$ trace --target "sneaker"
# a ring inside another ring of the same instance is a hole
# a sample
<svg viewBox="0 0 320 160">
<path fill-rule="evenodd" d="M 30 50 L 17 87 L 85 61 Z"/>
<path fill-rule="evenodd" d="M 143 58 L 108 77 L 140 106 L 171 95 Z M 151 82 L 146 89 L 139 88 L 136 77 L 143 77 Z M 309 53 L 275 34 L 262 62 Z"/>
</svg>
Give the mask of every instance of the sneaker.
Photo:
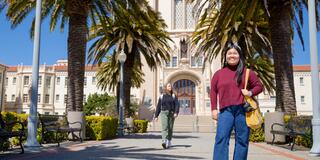
<svg viewBox="0 0 320 160">
<path fill-rule="evenodd" d="M 166 143 L 163 142 L 162 145 L 163 149 L 164 149 L 168 148 L 166 147 Z"/>
<path fill-rule="evenodd" d="M 171 144 L 171 140 L 167 140 L 166 143 L 166 148 L 168 148 L 172 146 Z"/>
<path fill-rule="evenodd" d="M 163 149 L 167 149 L 167 140 L 165 141 L 163 141 L 162 144 Z"/>
</svg>

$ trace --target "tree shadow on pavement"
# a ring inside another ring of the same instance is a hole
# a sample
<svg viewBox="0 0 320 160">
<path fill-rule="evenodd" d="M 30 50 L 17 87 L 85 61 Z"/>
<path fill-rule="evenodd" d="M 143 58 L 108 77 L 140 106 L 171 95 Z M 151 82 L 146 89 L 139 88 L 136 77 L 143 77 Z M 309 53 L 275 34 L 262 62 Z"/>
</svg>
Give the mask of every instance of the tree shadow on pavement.
<svg viewBox="0 0 320 160">
<path fill-rule="evenodd" d="M 156 148 L 149 148 L 127 147 L 121 147 L 117 145 L 109 146 L 100 145 L 91 146 L 82 148 L 77 150 L 71 147 L 69 148 L 56 148 L 55 151 L 49 150 L 45 150 L 39 153 L 30 153 L 19 155 L 14 155 L 3 158 L 6 160 L 53 160 L 71 160 L 69 159 L 76 160 L 97 160 L 101 159 L 105 160 L 124 159 L 135 159 L 140 160 L 144 159 L 157 160 L 170 160 L 193 159 L 205 159 L 201 157 L 182 155 L 173 155 L 169 153 L 171 152 L 166 152 L 167 150 Z"/>
<path fill-rule="evenodd" d="M 120 138 L 122 139 L 161 139 L 161 135 L 158 135 L 145 133 L 143 134 L 135 134 L 127 135 L 123 137 Z M 173 139 L 179 139 L 194 138 L 199 138 L 198 136 L 194 136 L 184 135 L 178 134 L 180 135 L 173 135 Z"/>
</svg>

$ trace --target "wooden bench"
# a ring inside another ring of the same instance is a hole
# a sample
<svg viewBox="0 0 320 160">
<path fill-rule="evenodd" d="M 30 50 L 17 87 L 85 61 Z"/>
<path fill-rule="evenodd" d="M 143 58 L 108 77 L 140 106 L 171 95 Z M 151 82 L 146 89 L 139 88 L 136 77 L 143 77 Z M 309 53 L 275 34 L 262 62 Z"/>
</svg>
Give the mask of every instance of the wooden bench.
<svg viewBox="0 0 320 160">
<path fill-rule="evenodd" d="M 22 137 L 25 136 L 24 128 L 24 124 L 23 123 L 18 121 L 8 122 L 4 122 L 2 116 L 1 112 L 0 114 L 0 126 L 1 124 L 0 133 L 0 140 L 2 141 L 6 141 L 8 138 L 17 137 L 19 138 L 19 143 L 21 150 L 21 152 L 19 153 L 23 154 L 24 152 L 24 148 L 22 144 Z M 17 131 L 13 131 L 11 130 L 16 123 L 21 125 L 21 128 Z M 10 128 L 12 128 L 11 129 L 7 129 Z"/>
<path fill-rule="evenodd" d="M 46 143 L 53 139 L 47 139 L 51 136 L 47 136 L 50 135 L 48 134 L 55 133 L 55 142 L 59 144 L 57 145 L 60 146 L 60 143 L 58 134 L 62 134 L 66 133 L 67 137 L 69 137 L 70 132 L 72 135 L 72 139 L 75 139 L 75 136 L 80 142 L 84 141 L 82 139 L 81 132 L 82 134 L 82 125 L 84 125 L 80 122 L 76 122 L 70 123 L 67 121 L 67 117 L 62 115 L 46 115 L 40 114 L 38 113 L 41 126 L 42 129 L 41 130 L 42 139 L 41 143 L 46 142 Z M 69 125 L 71 124 L 78 124 L 78 126 L 77 127 L 73 127 Z M 74 133 L 77 132 L 78 132 L 78 136 Z"/>
<path fill-rule="evenodd" d="M 273 123 L 271 126 L 271 130 L 270 131 L 273 136 L 272 145 L 274 144 L 275 136 L 276 134 L 288 136 L 290 140 L 291 142 L 292 140 L 291 152 L 293 149 L 295 144 L 295 140 L 297 136 L 307 136 L 311 135 L 312 129 L 311 121 L 312 117 L 305 117 L 307 116 L 301 117 L 303 116 L 298 117 L 294 116 L 289 119 L 288 123 L 284 125 L 282 124 L 277 123 Z M 278 127 L 279 128 L 277 130 L 276 127 Z M 281 129 L 279 129 L 280 126 Z"/>
</svg>

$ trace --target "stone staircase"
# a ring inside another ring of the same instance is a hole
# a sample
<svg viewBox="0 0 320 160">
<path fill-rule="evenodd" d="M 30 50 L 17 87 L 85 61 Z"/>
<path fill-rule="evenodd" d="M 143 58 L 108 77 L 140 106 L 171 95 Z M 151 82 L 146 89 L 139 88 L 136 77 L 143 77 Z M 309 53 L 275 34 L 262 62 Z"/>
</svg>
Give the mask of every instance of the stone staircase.
<svg viewBox="0 0 320 160">
<path fill-rule="evenodd" d="M 176 119 L 174 125 L 174 132 L 215 132 L 216 130 L 216 122 L 213 121 L 210 116 L 205 116 L 187 115 L 179 115 Z M 161 131 L 161 123 L 160 116 L 157 122 L 153 121 L 150 122 L 148 127 L 148 131 Z"/>
</svg>

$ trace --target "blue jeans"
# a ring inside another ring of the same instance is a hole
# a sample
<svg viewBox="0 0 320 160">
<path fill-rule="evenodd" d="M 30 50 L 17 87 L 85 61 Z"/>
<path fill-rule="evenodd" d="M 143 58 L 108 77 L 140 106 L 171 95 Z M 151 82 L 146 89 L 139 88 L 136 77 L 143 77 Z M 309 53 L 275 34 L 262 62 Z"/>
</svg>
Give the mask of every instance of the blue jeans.
<svg viewBox="0 0 320 160">
<path fill-rule="evenodd" d="M 250 130 L 246 124 L 245 113 L 244 108 L 240 105 L 236 105 L 238 106 L 230 106 L 221 110 L 218 117 L 217 131 L 216 134 L 214 148 L 214 152 L 213 159 L 216 160 L 228 160 L 229 158 L 229 143 L 231 132 L 234 127 L 235 131 L 235 147 L 233 157 L 234 160 L 246 160 L 247 158 L 249 142 L 249 136 Z"/>
</svg>

